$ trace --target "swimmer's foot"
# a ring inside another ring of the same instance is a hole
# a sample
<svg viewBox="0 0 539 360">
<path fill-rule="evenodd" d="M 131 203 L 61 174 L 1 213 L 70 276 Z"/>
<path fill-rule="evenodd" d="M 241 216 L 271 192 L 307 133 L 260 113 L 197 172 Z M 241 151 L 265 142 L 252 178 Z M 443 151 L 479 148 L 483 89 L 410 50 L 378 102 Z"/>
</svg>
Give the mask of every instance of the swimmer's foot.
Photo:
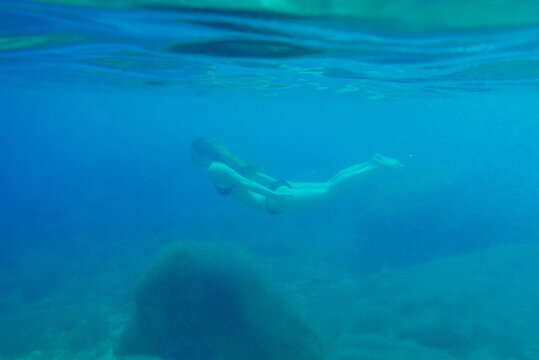
<svg viewBox="0 0 539 360">
<path fill-rule="evenodd" d="M 390 168 L 398 170 L 403 171 L 404 167 L 398 160 L 380 155 L 381 154 L 375 154 L 371 161 L 370 161 L 372 165 L 378 168 Z"/>
</svg>

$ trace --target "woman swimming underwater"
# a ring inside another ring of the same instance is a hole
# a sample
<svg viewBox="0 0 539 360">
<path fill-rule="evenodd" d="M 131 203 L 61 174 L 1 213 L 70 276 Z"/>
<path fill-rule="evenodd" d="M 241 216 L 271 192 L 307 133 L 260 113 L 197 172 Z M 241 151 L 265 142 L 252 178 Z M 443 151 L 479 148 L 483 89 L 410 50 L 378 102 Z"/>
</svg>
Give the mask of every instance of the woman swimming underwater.
<svg viewBox="0 0 539 360">
<path fill-rule="evenodd" d="M 201 167 L 206 167 L 211 179 L 219 194 L 224 195 L 229 195 L 236 200 L 264 213 L 273 214 L 300 212 L 332 199 L 346 189 L 360 182 L 367 177 L 384 170 L 396 169 L 400 171 L 403 167 L 397 160 L 379 155 L 375 155 L 370 161 L 352 166 L 339 172 L 326 182 L 319 182 L 311 183 L 277 180 L 263 173 L 259 167 L 236 157 L 230 153 L 226 147 L 213 138 L 205 137 L 193 141 L 191 149 L 191 157 L 194 164 Z"/>
</svg>

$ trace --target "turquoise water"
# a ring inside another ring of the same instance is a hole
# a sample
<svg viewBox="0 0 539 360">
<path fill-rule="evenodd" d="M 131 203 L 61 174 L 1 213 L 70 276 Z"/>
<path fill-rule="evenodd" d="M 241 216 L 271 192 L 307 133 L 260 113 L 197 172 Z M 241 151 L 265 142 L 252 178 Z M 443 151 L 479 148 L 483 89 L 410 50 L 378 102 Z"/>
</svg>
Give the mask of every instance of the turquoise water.
<svg viewBox="0 0 539 360">
<path fill-rule="evenodd" d="M 152 358 L 209 360 L 224 359 L 537 359 L 539 355 L 538 199 L 539 127 L 539 14 L 534 1 L 500 1 L 487 5 L 480 1 L 320 2 L 239 2 L 107 1 L 0 1 L 0 355 L 0 359 L 95 359 L 136 358 L 137 349 Z M 215 136 L 237 156 L 259 163 L 270 176 L 291 181 L 325 181 L 344 168 L 369 159 L 377 152 L 403 162 L 404 172 L 371 176 L 332 201 L 298 214 L 266 215 L 217 193 L 205 170 L 191 164 L 190 143 L 200 136 Z M 178 250 L 167 255 L 158 255 L 173 242 Z"/>
</svg>

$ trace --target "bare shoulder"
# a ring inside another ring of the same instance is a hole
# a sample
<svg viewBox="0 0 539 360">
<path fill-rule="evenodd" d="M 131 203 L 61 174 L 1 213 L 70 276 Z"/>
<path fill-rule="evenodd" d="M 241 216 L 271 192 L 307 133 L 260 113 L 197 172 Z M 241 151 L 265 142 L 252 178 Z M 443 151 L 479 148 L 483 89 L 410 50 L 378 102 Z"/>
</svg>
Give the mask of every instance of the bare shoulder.
<svg viewBox="0 0 539 360">
<path fill-rule="evenodd" d="M 236 171 L 226 164 L 217 161 L 213 161 L 208 168 L 208 172 L 213 182 L 216 186 L 223 187 L 229 187 L 234 185 L 241 181 L 240 176 Z"/>
<path fill-rule="evenodd" d="M 214 174 L 221 173 L 229 173 L 235 171 L 227 165 L 221 162 L 217 161 L 214 161 L 209 165 L 208 170 L 211 173 L 216 173 Z"/>
<path fill-rule="evenodd" d="M 208 168 L 208 172 L 214 181 L 224 182 L 228 182 L 233 179 L 238 175 L 235 170 L 226 164 L 222 163 L 223 162 L 213 161 Z"/>
</svg>

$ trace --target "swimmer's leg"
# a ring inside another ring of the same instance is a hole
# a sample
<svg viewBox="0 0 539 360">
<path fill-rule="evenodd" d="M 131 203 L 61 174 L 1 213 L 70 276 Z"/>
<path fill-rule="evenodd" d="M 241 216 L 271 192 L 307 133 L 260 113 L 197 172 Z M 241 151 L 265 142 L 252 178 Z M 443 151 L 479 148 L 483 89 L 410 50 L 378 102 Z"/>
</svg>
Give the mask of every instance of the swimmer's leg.
<svg viewBox="0 0 539 360">
<path fill-rule="evenodd" d="M 291 188 L 283 187 L 279 188 L 277 192 L 283 192 L 294 196 L 295 200 L 283 206 L 283 212 L 295 212 L 305 210 L 331 200 L 345 190 L 358 184 L 366 178 L 377 173 L 390 169 L 402 169 L 402 165 L 397 160 L 376 154 L 370 161 L 352 166 L 339 172 L 328 181 L 324 182 L 304 183 L 289 182 Z"/>
<path fill-rule="evenodd" d="M 348 188 L 356 185 L 366 178 L 385 169 L 393 169 L 402 170 L 403 167 L 401 163 L 395 159 L 376 154 L 370 161 L 352 166 L 341 171 L 334 176 L 328 181 L 329 191 L 333 196 Z"/>
</svg>

